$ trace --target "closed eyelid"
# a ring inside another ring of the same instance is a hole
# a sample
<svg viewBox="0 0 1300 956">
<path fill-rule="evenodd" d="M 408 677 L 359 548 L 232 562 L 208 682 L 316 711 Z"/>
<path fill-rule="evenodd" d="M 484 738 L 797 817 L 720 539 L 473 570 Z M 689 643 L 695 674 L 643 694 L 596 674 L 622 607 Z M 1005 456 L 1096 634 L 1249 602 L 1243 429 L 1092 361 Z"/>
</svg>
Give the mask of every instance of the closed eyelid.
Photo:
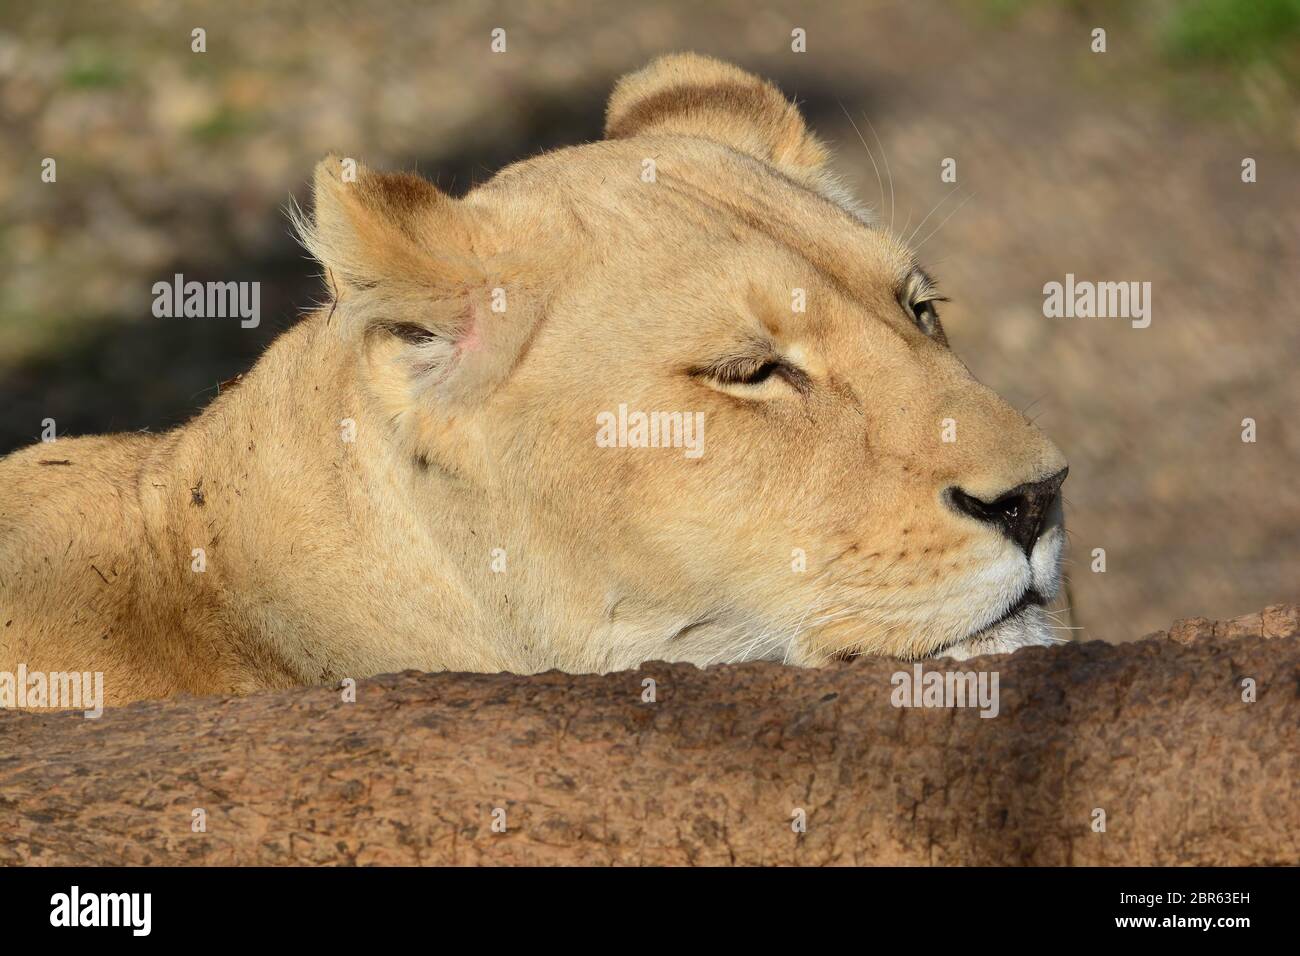
<svg viewBox="0 0 1300 956">
<path fill-rule="evenodd" d="M 773 344 L 765 339 L 757 338 L 739 348 L 735 352 L 702 365 L 692 367 L 689 371 L 693 375 L 721 376 L 747 365 L 756 368 L 769 361 L 780 361 L 782 357 Z"/>
<path fill-rule="evenodd" d="M 771 347 L 746 354 L 734 355 L 690 370 L 691 374 L 715 379 L 726 384 L 744 384 L 743 379 L 765 370 L 784 379 L 799 392 L 805 393 L 810 390 L 812 382 L 810 375 L 791 360 Z"/>
<path fill-rule="evenodd" d="M 694 377 L 710 379 L 726 384 L 742 384 L 770 366 L 774 372 L 777 360 L 776 356 L 760 357 L 741 356 L 717 360 L 706 365 L 693 367 L 689 372 Z"/>
</svg>

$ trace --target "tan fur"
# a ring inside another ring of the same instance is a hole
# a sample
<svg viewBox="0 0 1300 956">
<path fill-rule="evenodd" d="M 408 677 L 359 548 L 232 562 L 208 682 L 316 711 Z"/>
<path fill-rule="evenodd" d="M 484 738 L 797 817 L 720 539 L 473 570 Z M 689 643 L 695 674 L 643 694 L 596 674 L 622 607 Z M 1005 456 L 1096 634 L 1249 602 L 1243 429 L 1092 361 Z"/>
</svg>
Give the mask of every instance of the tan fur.
<svg viewBox="0 0 1300 956">
<path fill-rule="evenodd" d="M 776 89 L 726 64 L 688 55 L 664 59 L 622 81 L 610 99 L 607 140 L 551 153 L 511 167 L 458 201 L 412 175 L 362 171 L 345 183 L 336 157 L 318 167 L 313 221 L 300 224 L 339 299 L 280 337 L 244 378 L 185 426 L 164 435 L 61 439 L 0 460 L 0 669 L 104 671 L 108 703 L 185 693 L 238 693 L 401 670 L 610 670 L 652 659 L 715 661 L 768 657 L 808 665 L 845 651 L 922 656 L 959 643 L 995 619 L 1026 579 L 1010 541 L 943 504 L 944 488 L 988 498 L 1061 469 L 1063 457 L 1025 418 L 973 379 L 942 341 L 924 335 L 901 300 L 915 264 L 909 250 L 846 206 L 824 166 L 827 153 Z M 704 413 L 704 451 L 596 447 L 597 415 L 619 407 Z M 764 342 L 806 372 L 807 382 L 727 386 L 703 370 Z M 791 311 L 793 289 L 806 289 L 807 312 Z M 956 421 L 957 442 L 940 440 L 946 418 Z M 194 548 L 206 553 L 206 571 L 191 571 Z M 643 181 L 644 159 L 655 160 L 655 182 Z"/>
</svg>

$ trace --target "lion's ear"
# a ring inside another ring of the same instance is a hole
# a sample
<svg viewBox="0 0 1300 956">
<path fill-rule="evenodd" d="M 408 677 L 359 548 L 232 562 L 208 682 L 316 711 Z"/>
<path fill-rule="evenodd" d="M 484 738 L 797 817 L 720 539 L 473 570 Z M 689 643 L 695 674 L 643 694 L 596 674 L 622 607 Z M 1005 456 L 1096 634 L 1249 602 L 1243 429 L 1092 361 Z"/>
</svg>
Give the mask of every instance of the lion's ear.
<svg viewBox="0 0 1300 956">
<path fill-rule="evenodd" d="M 605 132 L 607 139 L 622 139 L 640 135 L 675 134 L 711 139 L 768 162 L 789 173 L 805 177 L 815 176 L 829 160 L 828 151 L 808 130 L 799 111 L 773 85 L 730 64 L 695 54 L 677 54 L 658 58 L 643 69 L 623 77 L 616 85 L 607 106 Z"/>
<path fill-rule="evenodd" d="M 333 291 L 371 288 L 386 282 L 405 284 L 457 281 L 460 272 L 472 271 L 467 226 L 455 200 L 445 195 L 429 182 L 411 173 L 383 173 L 370 170 L 351 159 L 329 156 L 316 165 L 313 187 L 313 213 L 310 221 L 300 214 L 294 218 L 302 242 L 327 271 Z"/>
<path fill-rule="evenodd" d="M 314 182 L 314 210 L 310 221 L 299 213 L 294 219 L 303 243 L 325 268 L 329 291 L 337 297 L 340 329 L 364 343 L 372 385 L 389 394 L 398 410 L 410 395 L 467 401 L 488 393 L 511 370 L 536 319 L 536 302 L 514 257 L 498 255 L 485 262 L 475 253 L 480 224 L 466 207 L 414 173 L 380 173 L 331 155 L 317 165 Z"/>
</svg>

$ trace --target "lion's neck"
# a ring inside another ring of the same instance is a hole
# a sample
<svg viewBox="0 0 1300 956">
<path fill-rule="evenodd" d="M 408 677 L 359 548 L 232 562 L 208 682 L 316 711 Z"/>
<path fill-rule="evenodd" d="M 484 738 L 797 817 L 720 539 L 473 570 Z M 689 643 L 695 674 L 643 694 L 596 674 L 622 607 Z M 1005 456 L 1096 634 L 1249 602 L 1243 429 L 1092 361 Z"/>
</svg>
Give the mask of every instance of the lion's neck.
<svg viewBox="0 0 1300 956">
<path fill-rule="evenodd" d="M 437 476 L 421 475 L 415 463 L 399 460 L 388 429 L 362 397 L 355 364 L 320 316 L 308 319 L 276 341 L 246 376 L 197 418 L 161 444 L 141 482 L 151 537 L 168 548 L 173 587 L 196 608 L 195 623 L 219 632 L 205 636 L 231 643 L 233 657 L 251 659 L 284 675 L 285 683 L 324 681 L 410 667 L 488 669 L 495 665 L 488 648 L 451 637 L 480 631 L 479 610 L 459 568 L 464 537 L 472 537 L 436 499 Z M 447 515 L 436 535 L 420 511 L 423 505 Z"/>
</svg>

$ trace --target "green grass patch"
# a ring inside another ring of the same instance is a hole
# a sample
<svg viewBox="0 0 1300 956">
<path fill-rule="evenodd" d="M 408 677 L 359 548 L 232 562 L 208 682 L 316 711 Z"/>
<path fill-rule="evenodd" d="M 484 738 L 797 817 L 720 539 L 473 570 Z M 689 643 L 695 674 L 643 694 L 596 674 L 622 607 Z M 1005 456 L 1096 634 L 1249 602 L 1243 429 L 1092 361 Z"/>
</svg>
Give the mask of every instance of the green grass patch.
<svg viewBox="0 0 1300 956">
<path fill-rule="evenodd" d="M 74 89 L 105 89 L 119 87 L 126 82 L 128 75 L 126 69 L 111 51 L 96 44 L 81 42 L 71 47 L 63 72 L 63 82 L 66 87 Z"/>
<path fill-rule="evenodd" d="M 1173 58 L 1184 61 L 1209 61 L 1243 66 L 1262 60 L 1272 61 L 1281 53 L 1300 45 L 1300 0 L 1185 0 L 1172 8 L 1165 22 L 1163 41 L 1164 51 Z"/>
</svg>

